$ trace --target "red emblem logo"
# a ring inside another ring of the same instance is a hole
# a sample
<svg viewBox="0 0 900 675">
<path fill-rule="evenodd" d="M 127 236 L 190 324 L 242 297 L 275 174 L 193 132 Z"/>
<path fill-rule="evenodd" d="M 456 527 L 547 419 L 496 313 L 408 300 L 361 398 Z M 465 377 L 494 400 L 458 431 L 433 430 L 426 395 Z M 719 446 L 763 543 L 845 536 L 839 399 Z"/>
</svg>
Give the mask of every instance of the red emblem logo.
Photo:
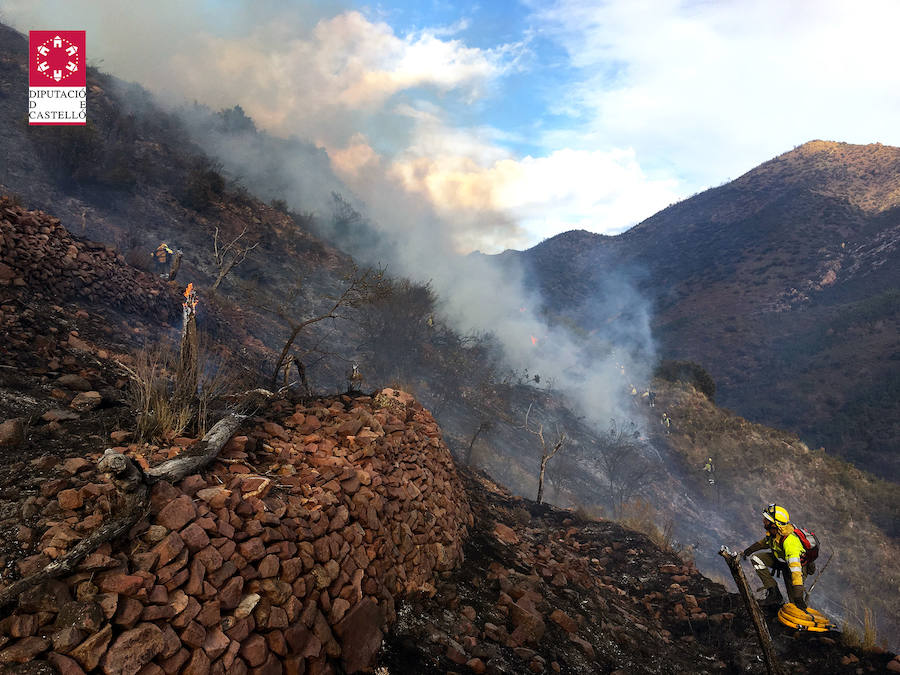
<svg viewBox="0 0 900 675">
<path fill-rule="evenodd" d="M 29 87 L 58 87 L 63 86 L 86 87 L 85 31 L 73 31 L 29 31 Z"/>
</svg>

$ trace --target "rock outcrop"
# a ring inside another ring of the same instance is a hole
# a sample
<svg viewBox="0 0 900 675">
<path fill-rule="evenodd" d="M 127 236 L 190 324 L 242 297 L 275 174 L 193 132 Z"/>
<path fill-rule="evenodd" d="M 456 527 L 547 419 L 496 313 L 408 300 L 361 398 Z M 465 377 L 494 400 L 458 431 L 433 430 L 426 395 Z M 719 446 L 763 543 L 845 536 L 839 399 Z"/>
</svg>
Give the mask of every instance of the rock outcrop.
<svg viewBox="0 0 900 675">
<path fill-rule="evenodd" d="M 226 446 L 208 473 L 188 477 L 176 485 L 157 483 L 152 494 L 150 516 L 133 529 L 129 540 L 112 547 L 107 544 L 87 558 L 74 576 L 46 583 L 21 597 L 17 607 L 0 622 L 0 665 L 46 661 L 64 673 L 305 673 L 354 672 L 370 670 L 385 633 L 396 618 L 395 601 L 410 593 L 434 594 L 437 576 L 457 566 L 472 517 L 449 452 L 431 415 L 409 397 L 387 389 L 376 397 L 342 397 L 298 405 L 276 402 L 274 417 L 260 418 Z M 29 574 L 62 554 L 115 509 L 115 493 L 87 461 L 74 458 L 58 465 L 56 478 L 44 483 L 42 494 L 23 501 L 22 518 L 41 514 L 35 528 L 21 527 L 20 538 L 35 553 L 17 563 L 20 574 Z M 191 450 L 178 446 L 164 450 L 133 445 L 123 449 L 145 464 Z"/>
<path fill-rule="evenodd" d="M 177 315 L 179 304 L 173 291 L 162 281 L 128 266 L 120 254 L 112 247 L 75 238 L 61 225 L 60 220 L 40 211 L 29 211 L 14 205 L 8 200 L 0 200 L 0 287 L 25 288 L 34 299 L 58 303 L 64 300 L 80 297 L 92 303 L 105 303 L 146 316 L 151 314 L 161 320 L 167 320 Z"/>
</svg>

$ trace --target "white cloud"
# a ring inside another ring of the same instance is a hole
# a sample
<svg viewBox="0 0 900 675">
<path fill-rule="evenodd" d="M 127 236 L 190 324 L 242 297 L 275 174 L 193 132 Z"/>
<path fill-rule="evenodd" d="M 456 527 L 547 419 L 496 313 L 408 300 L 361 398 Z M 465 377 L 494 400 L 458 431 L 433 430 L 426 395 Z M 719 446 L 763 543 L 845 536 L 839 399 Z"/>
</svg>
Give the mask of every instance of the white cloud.
<svg viewBox="0 0 900 675">
<path fill-rule="evenodd" d="M 900 69 L 896 69 L 895 30 L 900 23 L 900 3 L 884 0 L 849 3 L 842 0 L 730 2 L 681 2 L 674 0 L 611 2 L 564 0 L 548 8 L 542 4 L 535 14 L 545 29 L 567 48 L 572 64 L 580 69 L 582 80 L 565 105 L 565 112 L 579 116 L 583 135 L 596 147 L 634 147 L 642 158 L 653 157 L 688 178 L 694 189 L 732 177 L 797 144 L 816 138 L 863 143 L 878 141 L 900 145 L 896 120 L 900 107 Z M 557 143 L 570 137 L 568 133 L 547 135 L 546 141 Z"/>
<path fill-rule="evenodd" d="M 526 246 L 568 229 L 582 229 L 605 234 L 618 233 L 678 199 L 677 181 L 670 178 L 651 178 L 642 171 L 633 149 L 619 149 L 607 151 L 564 148 L 543 156 L 519 158 L 501 150 L 490 141 L 491 129 L 463 130 L 444 127 L 436 115 L 420 113 L 414 144 L 390 164 L 390 174 L 409 191 L 424 195 L 449 222 L 457 224 L 470 222 L 483 229 L 491 213 L 511 219 L 520 225 L 516 239 L 494 240 L 482 229 L 479 237 L 467 236 L 468 245 L 490 253 L 512 246 Z"/>
</svg>

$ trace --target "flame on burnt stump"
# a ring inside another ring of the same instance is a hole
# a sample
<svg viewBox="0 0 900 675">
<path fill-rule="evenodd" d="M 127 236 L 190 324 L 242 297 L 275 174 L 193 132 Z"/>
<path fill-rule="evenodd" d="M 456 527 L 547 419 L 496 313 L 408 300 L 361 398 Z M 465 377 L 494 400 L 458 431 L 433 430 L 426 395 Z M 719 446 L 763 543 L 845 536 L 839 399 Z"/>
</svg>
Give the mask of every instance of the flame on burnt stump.
<svg viewBox="0 0 900 675">
<path fill-rule="evenodd" d="M 189 283 L 184 294 L 182 330 L 181 337 L 178 370 L 176 374 L 176 395 L 191 398 L 196 394 L 199 375 L 199 350 L 196 317 L 196 310 L 198 299 L 192 283 Z"/>
</svg>

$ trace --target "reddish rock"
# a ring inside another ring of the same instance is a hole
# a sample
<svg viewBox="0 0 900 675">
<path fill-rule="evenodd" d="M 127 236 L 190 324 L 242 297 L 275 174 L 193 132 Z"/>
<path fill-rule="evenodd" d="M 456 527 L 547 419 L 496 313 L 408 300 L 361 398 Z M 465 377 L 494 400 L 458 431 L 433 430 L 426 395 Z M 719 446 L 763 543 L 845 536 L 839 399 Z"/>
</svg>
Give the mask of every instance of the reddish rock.
<svg viewBox="0 0 900 675">
<path fill-rule="evenodd" d="M 184 543 L 180 536 L 177 532 L 171 532 L 151 550 L 158 555 L 157 568 L 161 568 L 173 560 L 184 548 Z"/>
<path fill-rule="evenodd" d="M 284 631 L 285 639 L 293 653 L 298 654 L 306 658 L 315 658 L 321 652 L 322 644 L 315 634 L 302 625 L 295 624 Z"/>
<path fill-rule="evenodd" d="M 56 652 L 66 654 L 70 652 L 84 640 L 88 633 L 84 630 L 72 627 L 66 627 L 54 633 L 51 637 L 53 643 L 53 647 Z"/>
<path fill-rule="evenodd" d="M 174 610 L 171 606 L 165 605 L 152 605 L 144 607 L 140 617 L 142 621 L 151 621 L 168 620 L 175 616 Z"/>
<path fill-rule="evenodd" d="M 233 609 L 238 606 L 241 600 L 244 581 L 243 577 L 238 576 L 232 578 L 220 589 L 219 598 L 222 608 L 227 609 Z"/>
<path fill-rule="evenodd" d="M 585 654 L 587 656 L 591 659 L 595 659 L 595 651 L 592 645 L 588 641 L 584 640 L 573 634 L 569 636 L 569 639 L 580 647 Z"/>
<path fill-rule="evenodd" d="M 115 593 L 128 596 L 134 596 L 139 590 L 143 588 L 145 579 L 141 576 L 117 573 L 105 575 L 96 582 L 98 586 L 103 592 L 110 593 Z"/>
<path fill-rule="evenodd" d="M 181 675 L 208 675 L 210 671 L 211 662 L 205 651 L 201 647 L 192 652 L 190 660 L 186 665 L 183 670 L 180 671 Z"/>
<path fill-rule="evenodd" d="M 99 406 L 102 401 L 102 397 L 100 393 L 96 391 L 88 391 L 77 394 L 70 403 L 70 408 L 78 412 L 88 412 Z"/>
<path fill-rule="evenodd" d="M 194 619 L 202 625 L 208 627 L 217 624 L 221 621 L 220 604 L 219 600 L 212 600 L 203 604 L 201 610 Z"/>
<path fill-rule="evenodd" d="M 85 675 L 84 671 L 75 660 L 61 654 L 55 652 L 48 655 L 48 662 L 57 670 L 60 675 Z"/>
<path fill-rule="evenodd" d="M 56 385 L 73 390 L 84 392 L 91 390 L 91 385 L 89 381 L 83 377 L 75 374 L 66 374 L 56 379 Z"/>
<path fill-rule="evenodd" d="M 486 667 L 482 660 L 478 658 L 473 658 L 466 662 L 466 666 L 475 673 L 479 675 L 485 673 Z"/>
<path fill-rule="evenodd" d="M 267 657 L 266 661 L 260 666 L 251 669 L 250 675 L 283 675 L 284 670 L 280 659 L 274 654 L 270 652 Z"/>
<path fill-rule="evenodd" d="M 266 640 L 270 650 L 276 654 L 282 657 L 286 656 L 288 652 L 288 646 L 282 630 L 271 630 L 266 636 Z"/>
<path fill-rule="evenodd" d="M 191 652 L 185 648 L 181 648 L 173 655 L 164 659 L 160 664 L 164 671 L 168 675 L 173 675 L 176 673 L 182 672 L 181 668 L 191 657 Z"/>
<path fill-rule="evenodd" d="M 117 430 L 110 433 L 110 437 L 112 441 L 118 444 L 121 444 L 128 440 L 133 436 L 132 432 L 128 431 L 121 430 Z"/>
<path fill-rule="evenodd" d="M 19 663 L 27 663 L 31 661 L 39 654 L 49 649 L 51 645 L 50 641 L 42 638 L 34 637 L 25 637 L 0 651 L 0 664 Z"/>
<path fill-rule="evenodd" d="M 86 671 L 90 671 L 96 668 L 108 645 L 112 635 L 112 628 L 110 624 L 106 624 L 103 629 L 88 638 L 80 645 L 73 650 L 70 654 Z"/>
<path fill-rule="evenodd" d="M 573 633 L 577 632 L 578 626 L 575 620 L 569 617 L 566 613 L 559 609 L 556 609 L 551 613 L 549 618 L 563 629 L 569 633 Z"/>
<path fill-rule="evenodd" d="M 350 603 L 346 600 L 342 598 L 336 598 L 332 604 L 331 612 L 329 618 L 329 622 L 332 624 L 339 622 L 345 615 L 347 611 L 350 607 Z"/>
<path fill-rule="evenodd" d="M 220 628 L 216 627 L 208 631 L 202 647 L 208 656 L 213 661 L 223 654 L 229 647 L 231 641 Z"/>
<path fill-rule="evenodd" d="M 258 566 L 259 575 L 263 578 L 274 577 L 278 575 L 280 564 L 279 558 L 275 555 L 270 554 L 270 555 L 265 556 Z"/>
<path fill-rule="evenodd" d="M 194 648 L 201 647 L 206 638 L 206 630 L 200 624 L 195 621 L 191 621 L 181 633 L 180 638 L 184 644 Z"/>
<path fill-rule="evenodd" d="M 175 531 L 179 530 L 196 517 L 196 510 L 190 497 L 186 495 L 183 495 L 163 506 L 156 518 L 156 523 L 164 526 L 171 530 Z"/>
<path fill-rule="evenodd" d="M 209 538 L 206 532 L 201 526 L 194 522 L 181 530 L 180 535 L 185 545 L 191 553 L 196 553 L 203 549 L 209 545 Z"/>
<path fill-rule="evenodd" d="M 113 623 L 124 626 L 130 626 L 135 624 L 140 617 L 144 609 L 144 605 L 139 600 L 122 595 L 119 599 L 116 611 L 113 619 Z"/>
<path fill-rule="evenodd" d="M 164 649 L 164 641 L 162 631 L 153 623 L 143 623 L 130 630 L 124 632 L 113 641 L 100 663 L 106 675 L 135 675 L 158 654 Z"/>
<path fill-rule="evenodd" d="M 266 555 L 265 546 L 261 539 L 257 537 L 254 537 L 238 545 L 238 551 L 243 558 L 249 562 L 261 559 Z"/>
<path fill-rule="evenodd" d="M 519 537 L 511 528 L 502 523 L 496 522 L 494 528 L 494 535 L 502 542 L 511 545 L 519 544 Z"/>
<path fill-rule="evenodd" d="M 41 416 L 41 419 L 46 422 L 61 422 L 79 419 L 79 415 L 75 412 L 71 410 L 54 409 L 46 412 Z"/>
<path fill-rule="evenodd" d="M 79 491 L 75 489 L 67 489 L 60 491 L 57 495 L 57 497 L 60 507 L 65 510 L 74 510 L 83 507 L 83 499 Z"/>
<path fill-rule="evenodd" d="M 240 652 L 241 657 L 245 660 L 250 667 L 260 666 L 265 662 L 269 652 L 265 639 L 260 634 L 252 633 L 246 640 L 242 641 Z"/>
<path fill-rule="evenodd" d="M 24 425 L 20 419 L 15 418 L 0 423 L 0 448 L 16 448 L 23 444 L 25 440 Z"/>
<path fill-rule="evenodd" d="M 65 460 L 62 465 L 63 470 L 72 475 L 79 473 L 93 467 L 94 465 L 86 459 L 78 457 Z"/>
<path fill-rule="evenodd" d="M 72 601 L 64 604 L 57 615 L 54 625 L 56 629 L 71 627 L 84 630 L 89 633 L 94 633 L 99 630 L 104 621 L 105 617 L 102 609 L 97 603 L 88 601 Z"/>
<path fill-rule="evenodd" d="M 380 647 L 383 636 L 382 628 L 384 621 L 381 608 L 373 602 L 370 598 L 366 597 L 352 608 L 333 628 L 341 643 L 341 656 L 345 669 L 351 673 L 370 668 Z"/>
<path fill-rule="evenodd" d="M 215 486 L 204 488 L 197 491 L 195 496 L 200 499 L 208 503 L 211 508 L 215 509 L 222 508 L 225 504 L 227 500 L 231 495 L 231 490 L 221 486 Z"/>
<path fill-rule="evenodd" d="M 265 422 L 263 427 L 266 432 L 272 436 L 285 441 L 290 441 L 290 436 L 282 426 L 273 422 Z"/>
</svg>

